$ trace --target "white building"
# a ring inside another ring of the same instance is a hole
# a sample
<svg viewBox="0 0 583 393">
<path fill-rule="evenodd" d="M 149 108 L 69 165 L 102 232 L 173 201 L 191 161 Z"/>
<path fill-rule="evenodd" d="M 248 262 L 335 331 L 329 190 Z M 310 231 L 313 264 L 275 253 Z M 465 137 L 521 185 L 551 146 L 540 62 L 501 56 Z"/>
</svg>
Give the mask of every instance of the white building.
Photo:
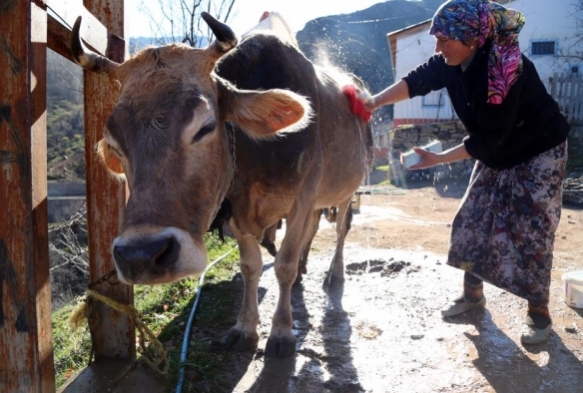
<svg viewBox="0 0 583 393">
<path fill-rule="evenodd" d="M 498 2 L 525 14 L 526 22 L 519 35 L 519 40 L 521 51 L 533 61 L 541 78 L 548 88 L 549 79 L 555 73 L 572 73 L 583 74 L 583 42 L 582 38 L 583 34 L 581 0 L 507 0 Z M 409 71 L 425 61 L 434 54 L 435 40 L 428 32 L 431 24 L 430 20 L 390 33 L 388 37 L 393 63 L 395 80 L 405 77 Z M 433 92 L 424 97 L 418 97 L 394 105 L 394 125 L 428 123 L 455 119 L 445 88 L 443 91 Z M 575 39 L 578 32 L 580 43 Z"/>
</svg>

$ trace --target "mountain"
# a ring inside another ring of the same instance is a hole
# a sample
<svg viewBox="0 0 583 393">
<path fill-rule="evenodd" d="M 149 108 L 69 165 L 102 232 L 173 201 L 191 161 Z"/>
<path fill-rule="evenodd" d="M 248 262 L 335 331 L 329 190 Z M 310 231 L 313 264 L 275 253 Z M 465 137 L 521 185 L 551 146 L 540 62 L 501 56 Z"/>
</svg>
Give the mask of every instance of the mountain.
<svg viewBox="0 0 583 393">
<path fill-rule="evenodd" d="M 388 33 L 410 26 L 431 18 L 443 0 L 424 0 L 418 1 L 396 0 L 390 0 L 350 14 L 337 15 L 318 18 L 307 23 L 304 28 L 295 35 L 303 53 L 311 60 L 317 64 L 325 65 L 330 64 L 335 66 L 346 72 L 352 73 L 364 80 L 367 86 L 373 94 L 379 92 L 393 83 L 394 79 L 390 52 L 387 37 Z M 382 107 L 375 112 L 374 123 L 383 123 L 392 117 L 392 106 Z"/>
</svg>

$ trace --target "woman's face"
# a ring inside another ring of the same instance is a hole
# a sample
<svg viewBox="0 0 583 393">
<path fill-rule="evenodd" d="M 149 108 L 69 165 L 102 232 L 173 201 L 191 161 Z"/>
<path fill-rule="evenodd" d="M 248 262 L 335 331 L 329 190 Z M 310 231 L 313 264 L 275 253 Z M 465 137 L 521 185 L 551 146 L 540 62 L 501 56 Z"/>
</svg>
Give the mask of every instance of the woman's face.
<svg viewBox="0 0 583 393">
<path fill-rule="evenodd" d="M 446 35 L 435 36 L 436 42 L 435 52 L 442 54 L 447 65 L 456 66 L 461 64 L 472 56 L 477 50 L 477 44 L 466 45 L 461 41 L 449 39 Z"/>
</svg>

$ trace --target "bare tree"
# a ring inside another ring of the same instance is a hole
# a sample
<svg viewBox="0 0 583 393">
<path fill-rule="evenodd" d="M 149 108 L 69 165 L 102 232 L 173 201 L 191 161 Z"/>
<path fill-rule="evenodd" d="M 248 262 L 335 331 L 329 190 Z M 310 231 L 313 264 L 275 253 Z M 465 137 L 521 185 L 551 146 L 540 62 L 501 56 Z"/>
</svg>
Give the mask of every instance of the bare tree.
<svg viewBox="0 0 583 393">
<path fill-rule="evenodd" d="M 565 62 L 577 62 L 583 60 L 583 0 L 576 0 L 571 6 L 571 16 L 575 22 L 575 30 L 572 39 L 569 40 L 564 47 L 560 49 L 560 59 Z"/>
<path fill-rule="evenodd" d="M 66 304 L 74 297 L 82 294 L 86 291 L 89 278 L 86 209 L 85 206 L 66 221 L 58 224 L 51 224 L 49 228 L 49 254 L 51 285 L 51 295 L 54 309 L 59 308 L 62 304 Z"/>
<path fill-rule="evenodd" d="M 577 58 L 583 60 L 583 0 L 579 0 L 578 4 L 575 5 L 574 16 L 576 23 L 576 31 L 575 38 L 573 46 L 577 48 L 576 53 Z"/>
<path fill-rule="evenodd" d="M 149 16 L 156 43 L 161 45 L 171 42 L 180 42 L 185 43 L 193 47 L 200 47 L 206 45 L 208 41 L 212 38 L 212 33 L 206 24 L 202 21 L 200 16 L 201 12 L 205 11 L 212 15 L 217 19 L 226 23 L 231 16 L 232 10 L 236 0 L 158 0 L 157 6 L 157 10 L 152 9 L 147 6 L 143 0 L 140 6 L 140 10 L 144 12 Z"/>
</svg>

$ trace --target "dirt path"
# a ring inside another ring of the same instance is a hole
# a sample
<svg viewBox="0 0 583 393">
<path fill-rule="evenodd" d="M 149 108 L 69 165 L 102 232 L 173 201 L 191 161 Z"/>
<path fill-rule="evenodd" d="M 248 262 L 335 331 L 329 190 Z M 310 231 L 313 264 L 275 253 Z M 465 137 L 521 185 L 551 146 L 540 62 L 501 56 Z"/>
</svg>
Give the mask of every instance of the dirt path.
<svg viewBox="0 0 583 393">
<path fill-rule="evenodd" d="M 346 246 L 347 279 L 342 293 L 327 294 L 320 288 L 334 248 L 333 226 L 324 221 L 314 243 L 308 266 L 309 272 L 301 285 L 294 289 L 293 302 L 298 348 L 297 356 L 282 360 L 265 359 L 263 352 L 277 298 L 277 289 L 270 257 L 265 256 L 266 268 L 260 284 L 261 339 L 258 351 L 240 354 L 234 357 L 230 366 L 231 391 L 264 393 L 303 392 L 379 392 L 543 392 L 574 393 L 583 391 L 583 310 L 570 309 L 563 303 L 562 272 L 583 268 L 583 211 L 566 208 L 558 231 L 553 273 L 551 310 L 554 321 L 553 333 L 548 343 L 524 348 L 520 343 L 521 323 L 526 307 L 525 301 L 486 284 L 488 304 L 485 310 L 449 320 L 442 320 L 439 310 L 450 299 L 458 295 L 461 289 L 462 273 L 444 264 L 450 225 L 461 195 L 460 189 L 421 188 L 416 190 L 385 189 L 383 194 L 363 195 L 360 214 L 356 215 Z"/>
</svg>

